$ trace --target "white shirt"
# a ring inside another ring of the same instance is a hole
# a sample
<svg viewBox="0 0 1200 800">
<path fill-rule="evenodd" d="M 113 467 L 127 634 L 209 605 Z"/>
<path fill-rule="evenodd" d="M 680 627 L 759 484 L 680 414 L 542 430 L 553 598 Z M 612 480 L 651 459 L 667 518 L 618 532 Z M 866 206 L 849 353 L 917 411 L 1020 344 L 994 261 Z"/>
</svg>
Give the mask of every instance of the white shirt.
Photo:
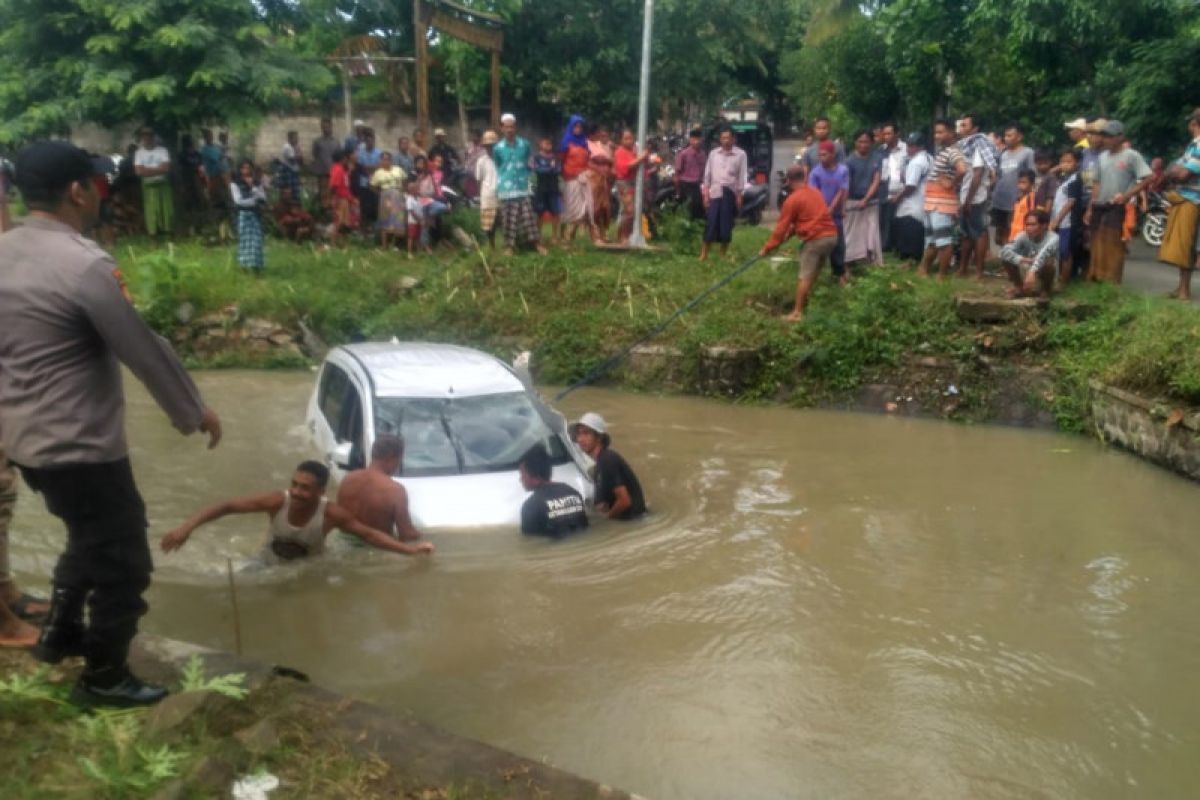
<svg viewBox="0 0 1200 800">
<path fill-rule="evenodd" d="M 982 168 L 977 189 L 974 198 L 970 201 L 972 205 L 978 205 L 987 201 L 992 178 L 992 174 L 981 152 L 977 149 L 969 164 L 968 171 L 964 174 L 960 188 L 960 202 L 966 204 L 968 200 L 967 195 L 974 177 L 973 173 L 976 168 Z"/>
<path fill-rule="evenodd" d="M 423 213 L 423 209 L 420 201 L 420 197 L 405 193 L 405 198 L 406 210 L 409 216 L 409 222 L 413 224 L 418 224 L 421 220 Z"/>
<path fill-rule="evenodd" d="M 927 151 L 922 150 L 916 155 L 909 159 L 904 171 L 904 180 L 901 188 L 908 187 L 914 187 L 914 191 L 905 197 L 898 205 L 896 211 L 896 217 L 912 217 L 918 219 L 924 219 L 925 190 L 928 176 L 932 165 L 932 161 Z"/>
<path fill-rule="evenodd" d="M 157 168 L 170 163 L 170 157 L 165 147 L 160 146 L 149 149 L 139 146 L 134 155 L 134 163 L 135 167 Z M 150 184 L 163 183 L 168 177 L 164 174 L 141 179 L 145 183 Z"/>
<path fill-rule="evenodd" d="M 884 159 L 882 180 L 887 182 L 889 199 L 894 200 L 904 188 L 906 175 L 906 164 L 908 159 L 906 146 L 899 144 L 889 151 Z"/>
<path fill-rule="evenodd" d="M 497 192 L 498 176 L 494 161 L 485 151 L 475 165 L 475 176 L 480 186 L 480 210 L 499 209 L 499 200 Z"/>
</svg>

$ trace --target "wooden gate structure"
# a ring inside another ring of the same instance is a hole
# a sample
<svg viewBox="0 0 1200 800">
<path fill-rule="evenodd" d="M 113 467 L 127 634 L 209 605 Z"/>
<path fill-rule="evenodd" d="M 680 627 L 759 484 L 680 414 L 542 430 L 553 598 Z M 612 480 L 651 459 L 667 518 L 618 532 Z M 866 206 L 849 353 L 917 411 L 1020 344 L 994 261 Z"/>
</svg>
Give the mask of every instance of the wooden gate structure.
<svg viewBox="0 0 1200 800">
<path fill-rule="evenodd" d="M 498 126 L 500 113 L 500 56 L 503 47 L 504 21 L 498 16 L 461 5 L 450 0 L 414 0 L 414 27 L 416 66 L 416 99 L 418 127 L 428 130 L 430 123 L 428 74 L 428 30 L 432 28 L 442 33 L 488 51 L 491 59 L 491 82 L 490 113 L 492 127 Z"/>
</svg>

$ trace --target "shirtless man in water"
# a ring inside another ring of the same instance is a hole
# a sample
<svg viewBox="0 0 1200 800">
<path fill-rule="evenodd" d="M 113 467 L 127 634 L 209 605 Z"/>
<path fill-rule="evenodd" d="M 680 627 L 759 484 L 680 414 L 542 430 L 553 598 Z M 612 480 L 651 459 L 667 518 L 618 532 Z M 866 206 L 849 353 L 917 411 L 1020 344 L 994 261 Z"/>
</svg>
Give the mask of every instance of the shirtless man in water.
<svg viewBox="0 0 1200 800">
<path fill-rule="evenodd" d="M 266 513 L 269 518 L 268 539 L 262 555 L 267 562 L 292 560 L 322 554 L 325 537 L 334 527 L 377 548 L 408 555 L 433 552 L 434 548 L 431 543 L 408 544 L 360 521 L 348 510 L 323 496 L 329 476 L 328 468 L 318 462 L 306 461 L 298 466 L 287 491 L 276 491 L 223 501 L 203 510 L 164 536 L 161 545 L 165 552 L 178 551 L 196 528 L 203 524 L 231 514 Z"/>
<path fill-rule="evenodd" d="M 400 436 L 384 434 L 377 437 L 371 448 L 371 461 L 366 468 L 351 472 L 342 481 L 336 499 L 337 504 L 367 525 L 392 535 L 402 541 L 418 540 L 421 535 L 411 522 L 406 489 L 392 478 L 399 473 L 403 463 L 404 443 Z"/>
</svg>

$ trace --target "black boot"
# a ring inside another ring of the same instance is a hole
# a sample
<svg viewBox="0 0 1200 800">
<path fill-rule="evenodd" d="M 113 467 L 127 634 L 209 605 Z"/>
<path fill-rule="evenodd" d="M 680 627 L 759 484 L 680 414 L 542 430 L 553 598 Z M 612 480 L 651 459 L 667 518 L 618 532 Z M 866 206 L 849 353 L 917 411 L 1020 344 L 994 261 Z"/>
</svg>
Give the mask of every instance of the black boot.
<svg viewBox="0 0 1200 800">
<path fill-rule="evenodd" d="M 166 697 L 168 693 L 166 689 L 143 681 L 132 674 L 126 665 L 94 668 L 90 665 L 81 675 L 73 689 L 70 696 L 71 703 L 87 708 L 98 706 L 119 707 L 123 708 L 153 705 Z"/>
<path fill-rule="evenodd" d="M 84 647 L 83 607 L 87 592 L 72 588 L 55 587 L 50 598 L 50 607 L 38 641 L 31 652 L 37 660 L 55 665 L 70 656 L 81 656 L 85 654 Z"/>
</svg>

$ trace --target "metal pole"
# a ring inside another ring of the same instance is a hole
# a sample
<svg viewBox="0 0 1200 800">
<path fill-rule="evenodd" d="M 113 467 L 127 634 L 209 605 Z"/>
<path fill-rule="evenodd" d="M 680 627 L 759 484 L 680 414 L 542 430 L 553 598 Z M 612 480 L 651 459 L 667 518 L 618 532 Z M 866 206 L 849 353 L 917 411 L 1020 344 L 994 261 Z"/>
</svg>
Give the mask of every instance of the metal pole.
<svg viewBox="0 0 1200 800">
<path fill-rule="evenodd" d="M 651 62 L 651 52 L 653 17 L 653 0 L 645 0 L 643 32 L 641 74 L 640 79 L 637 147 L 645 150 L 647 137 L 649 89 Z M 628 244 L 633 247 L 646 247 L 646 242 L 642 232 L 642 218 L 644 197 L 645 165 L 643 164 L 637 170 L 636 174 L 633 229 Z"/>
</svg>

